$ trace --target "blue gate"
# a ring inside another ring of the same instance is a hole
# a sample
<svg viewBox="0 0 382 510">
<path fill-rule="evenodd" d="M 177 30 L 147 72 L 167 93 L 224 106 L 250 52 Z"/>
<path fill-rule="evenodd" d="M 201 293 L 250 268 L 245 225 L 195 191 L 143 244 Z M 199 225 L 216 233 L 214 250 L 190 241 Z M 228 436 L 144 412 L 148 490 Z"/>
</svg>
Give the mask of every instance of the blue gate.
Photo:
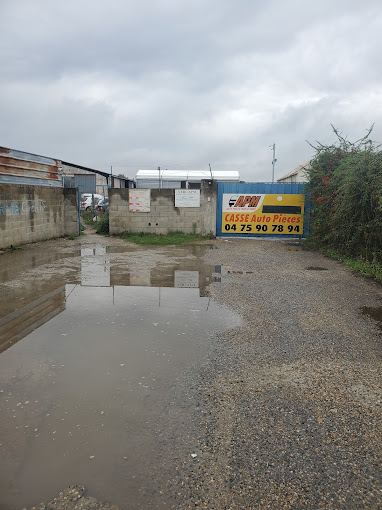
<svg viewBox="0 0 382 510">
<path fill-rule="evenodd" d="M 253 237 L 257 236 L 266 237 L 301 238 L 307 236 L 309 231 L 309 211 L 310 207 L 308 199 L 305 193 L 305 183 L 218 183 L 217 194 L 217 211 L 216 236 L 243 237 Z"/>
</svg>

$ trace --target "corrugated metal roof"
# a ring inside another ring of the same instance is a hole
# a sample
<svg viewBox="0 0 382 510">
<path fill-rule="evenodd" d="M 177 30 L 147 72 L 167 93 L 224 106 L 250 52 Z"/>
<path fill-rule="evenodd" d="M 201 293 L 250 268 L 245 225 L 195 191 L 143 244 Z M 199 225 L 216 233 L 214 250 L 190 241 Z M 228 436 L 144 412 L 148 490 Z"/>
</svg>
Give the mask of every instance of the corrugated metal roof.
<svg viewBox="0 0 382 510">
<path fill-rule="evenodd" d="M 142 180 L 145 179 L 149 180 L 178 181 L 191 181 L 198 182 L 204 179 L 211 179 L 211 173 L 212 173 L 212 179 L 224 182 L 240 182 L 239 171 L 225 171 L 213 170 L 211 172 L 208 170 L 169 170 L 139 170 L 134 178 Z"/>
<path fill-rule="evenodd" d="M 62 177 L 60 169 L 60 163 L 58 160 L 25 152 L 2 147 L 0 147 L 0 181 L 18 184 L 33 184 L 51 186 L 62 186 Z"/>
<path fill-rule="evenodd" d="M 91 172 L 96 173 L 103 176 L 107 178 L 111 177 L 112 175 L 106 172 L 83 166 L 76 164 L 71 163 L 63 161 L 61 161 L 64 166 L 70 167 L 74 169 L 78 169 L 87 171 Z"/>
<path fill-rule="evenodd" d="M 0 173 L 0 183 L 7 184 L 13 184 L 29 186 L 40 186 L 59 187 L 63 187 L 63 179 L 58 180 L 44 179 L 46 178 L 39 179 L 39 178 L 23 176 L 8 175 Z"/>
</svg>

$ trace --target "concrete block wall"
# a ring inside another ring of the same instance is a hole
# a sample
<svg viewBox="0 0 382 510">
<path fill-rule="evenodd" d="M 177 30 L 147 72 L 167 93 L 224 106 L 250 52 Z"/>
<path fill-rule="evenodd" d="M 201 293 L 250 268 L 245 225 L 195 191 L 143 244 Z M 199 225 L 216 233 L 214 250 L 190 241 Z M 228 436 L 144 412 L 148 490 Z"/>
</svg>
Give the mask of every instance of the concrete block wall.
<svg viewBox="0 0 382 510">
<path fill-rule="evenodd" d="M 205 235 L 216 232 L 217 182 L 205 180 L 201 182 L 200 199 L 200 207 L 175 207 L 175 189 L 151 189 L 150 212 L 129 212 L 129 189 L 109 189 L 110 200 L 109 207 L 109 226 L 111 235 L 125 232 L 165 234 L 176 230 L 188 233 L 196 232 Z"/>
<path fill-rule="evenodd" d="M 0 249 L 5 249 L 11 246 L 16 246 L 30 242 L 34 242 L 62 236 L 72 232 L 75 233 L 72 219 L 74 207 L 73 202 L 74 198 L 69 193 L 64 201 L 64 189 L 41 186 L 29 186 L 0 183 Z M 69 203 L 72 214 L 68 213 L 67 221 L 65 217 L 65 203 Z M 66 232 L 66 222 L 70 232 Z"/>
<path fill-rule="evenodd" d="M 77 189 L 73 188 L 64 188 L 63 191 L 64 215 L 64 235 L 77 235 L 79 227 L 78 216 L 78 196 Z"/>
</svg>

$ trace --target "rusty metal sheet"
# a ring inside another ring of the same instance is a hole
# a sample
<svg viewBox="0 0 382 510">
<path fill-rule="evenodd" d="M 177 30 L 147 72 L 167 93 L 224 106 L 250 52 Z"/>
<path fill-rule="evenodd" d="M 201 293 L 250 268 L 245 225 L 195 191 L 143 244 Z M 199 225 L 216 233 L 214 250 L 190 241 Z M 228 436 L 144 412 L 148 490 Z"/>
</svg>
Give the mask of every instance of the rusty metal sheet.
<svg viewBox="0 0 382 510">
<path fill-rule="evenodd" d="M 13 176 L 13 182 L 18 183 L 22 179 L 37 179 L 41 182 L 48 181 L 62 181 L 62 177 L 60 169 L 61 164 L 59 160 L 15 150 L 9 149 L 4 147 L 0 147 L 0 181 L 2 176 L 6 176 L 8 177 L 7 181 L 9 182 L 9 177 Z"/>
</svg>

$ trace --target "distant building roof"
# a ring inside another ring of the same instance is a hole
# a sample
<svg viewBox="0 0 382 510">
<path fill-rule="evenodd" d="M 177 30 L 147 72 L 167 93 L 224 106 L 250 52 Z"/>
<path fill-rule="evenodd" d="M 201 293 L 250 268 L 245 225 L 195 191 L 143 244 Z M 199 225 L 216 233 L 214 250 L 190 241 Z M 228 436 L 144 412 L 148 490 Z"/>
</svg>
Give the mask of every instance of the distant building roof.
<svg viewBox="0 0 382 510">
<path fill-rule="evenodd" d="M 159 179 L 167 181 L 191 181 L 198 182 L 204 179 L 213 179 L 218 181 L 233 182 L 240 182 L 239 171 L 199 170 L 165 170 L 139 170 L 134 178 L 139 179 L 146 179 L 148 180 Z"/>
<path fill-rule="evenodd" d="M 105 172 L 87 167 L 76 164 L 71 163 L 63 161 L 61 161 L 62 164 L 67 166 L 70 167 L 79 169 L 95 173 L 99 174 L 107 178 L 111 176 L 110 174 Z"/>
<path fill-rule="evenodd" d="M 306 174 L 306 169 L 309 167 L 310 163 L 309 161 L 297 167 L 296 168 L 277 180 L 277 182 L 307 182 L 308 180 Z"/>
</svg>

